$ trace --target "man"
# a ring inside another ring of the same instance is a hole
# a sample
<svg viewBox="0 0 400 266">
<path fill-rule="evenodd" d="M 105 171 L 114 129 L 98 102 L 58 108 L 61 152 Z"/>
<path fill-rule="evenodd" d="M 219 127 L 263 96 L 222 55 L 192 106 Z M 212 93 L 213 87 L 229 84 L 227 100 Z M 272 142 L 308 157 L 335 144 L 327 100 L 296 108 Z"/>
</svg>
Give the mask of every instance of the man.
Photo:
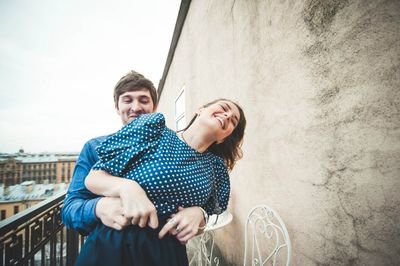
<svg viewBox="0 0 400 266">
<path fill-rule="evenodd" d="M 89 234 L 99 222 L 118 230 L 122 229 L 131 223 L 133 217 L 126 217 L 123 215 L 121 203 L 119 198 L 104 197 L 100 197 L 87 190 L 84 183 L 85 179 L 92 167 L 99 159 L 95 149 L 107 136 L 102 136 L 90 140 L 85 144 L 80 154 L 74 170 L 73 176 L 65 199 L 62 211 L 63 221 L 67 228 L 71 228 L 76 230 L 85 235 Z M 158 102 L 156 90 L 152 82 L 137 72 L 131 71 L 119 80 L 114 89 L 114 100 L 116 109 L 118 114 L 121 118 L 123 124 L 125 125 L 142 114 L 155 112 Z M 135 194 L 137 197 L 137 213 L 135 218 L 138 219 L 139 226 L 143 227 L 148 225 L 153 228 L 158 227 L 158 221 L 154 205 L 149 200 L 143 189 L 134 181 L 138 185 Z"/>
</svg>

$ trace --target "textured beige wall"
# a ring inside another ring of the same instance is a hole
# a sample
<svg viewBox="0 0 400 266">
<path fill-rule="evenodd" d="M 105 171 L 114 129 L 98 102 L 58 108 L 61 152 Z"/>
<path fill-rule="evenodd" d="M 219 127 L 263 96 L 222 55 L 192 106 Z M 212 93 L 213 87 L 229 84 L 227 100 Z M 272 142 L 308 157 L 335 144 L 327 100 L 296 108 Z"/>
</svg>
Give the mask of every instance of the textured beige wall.
<svg viewBox="0 0 400 266">
<path fill-rule="evenodd" d="M 264 203 L 276 209 L 286 223 L 292 240 L 294 265 L 397 265 L 400 261 L 400 116 L 400 1 L 339 1 L 271 1 L 217 1 L 193 0 L 188 13 L 161 99 L 159 110 L 165 113 L 171 126 L 173 119 L 173 101 L 182 87 L 186 86 L 186 111 L 191 114 L 201 104 L 218 97 L 233 98 L 244 107 L 248 123 L 243 149 L 245 155 L 231 174 L 232 188 L 230 208 L 235 220 L 217 233 L 218 244 L 230 265 L 241 265 L 243 256 L 243 229 L 246 216 L 253 205 Z"/>
</svg>

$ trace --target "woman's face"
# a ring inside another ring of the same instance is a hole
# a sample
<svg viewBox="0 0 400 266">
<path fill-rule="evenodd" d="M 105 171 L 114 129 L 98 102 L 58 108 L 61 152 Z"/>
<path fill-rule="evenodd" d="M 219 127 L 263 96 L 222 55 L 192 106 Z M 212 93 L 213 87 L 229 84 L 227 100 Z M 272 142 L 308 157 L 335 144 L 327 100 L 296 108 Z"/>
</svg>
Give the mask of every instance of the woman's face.
<svg viewBox="0 0 400 266">
<path fill-rule="evenodd" d="M 209 128 L 213 131 L 217 143 L 221 143 L 227 137 L 231 134 L 239 122 L 240 116 L 239 110 L 235 104 L 229 101 L 221 100 L 199 110 L 199 118 L 203 123 L 207 124 Z"/>
</svg>

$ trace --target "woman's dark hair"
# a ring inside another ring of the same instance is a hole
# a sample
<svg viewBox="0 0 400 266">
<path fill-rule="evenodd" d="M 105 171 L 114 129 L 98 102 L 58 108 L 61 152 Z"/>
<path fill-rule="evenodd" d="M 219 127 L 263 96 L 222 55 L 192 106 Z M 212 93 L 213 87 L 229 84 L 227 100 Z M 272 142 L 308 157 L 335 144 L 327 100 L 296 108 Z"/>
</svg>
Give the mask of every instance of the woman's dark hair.
<svg viewBox="0 0 400 266">
<path fill-rule="evenodd" d="M 241 159 L 243 155 L 241 148 L 245 130 L 246 124 L 246 119 L 243 111 L 241 107 L 236 103 L 228 99 L 220 98 L 206 104 L 202 106 L 204 108 L 209 106 L 220 101 L 227 101 L 233 103 L 238 108 L 240 116 L 239 120 L 234 130 L 229 136 L 225 138 L 223 142 L 218 144 L 216 142 L 211 145 L 208 149 L 210 152 L 224 159 L 225 162 L 229 170 L 232 170 L 237 160 Z M 182 131 L 184 131 L 190 127 L 196 119 L 198 115 L 196 114 Z"/>
</svg>

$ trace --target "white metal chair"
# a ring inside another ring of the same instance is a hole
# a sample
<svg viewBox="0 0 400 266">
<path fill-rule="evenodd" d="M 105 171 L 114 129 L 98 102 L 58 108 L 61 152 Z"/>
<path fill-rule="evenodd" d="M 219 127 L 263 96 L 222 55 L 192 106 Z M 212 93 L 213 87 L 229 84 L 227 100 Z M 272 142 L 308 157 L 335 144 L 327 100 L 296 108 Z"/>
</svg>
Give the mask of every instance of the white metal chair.
<svg viewBox="0 0 400 266">
<path fill-rule="evenodd" d="M 285 265 L 289 266 L 291 263 L 291 244 L 288 232 L 284 223 L 276 211 L 265 205 L 260 205 L 253 208 L 248 215 L 245 226 L 245 241 L 244 262 L 244 266 L 249 265 L 253 266 L 256 265 Z M 251 264 L 247 263 L 249 252 L 251 255 Z"/>
<path fill-rule="evenodd" d="M 189 266 L 210 266 L 214 265 L 218 266 L 219 264 L 219 259 L 214 253 L 214 243 L 215 245 L 214 239 L 215 235 L 214 231 L 205 231 L 202 235 L 198 237 L 198 241 L 196 244 L 196 250 L 195 250 L 192 258 L 189 262 Z"/>
<path fill-rule="evenodd" d="M 218 266 L 220 262 L 219 258 L 216 256 L 214 248 L 215 248 L 215 239 L 214 241 L 215 234 L 215 230 L 219 229 L 230 223 L 232 220 L 232 214 L 226 211 L 219 215 L 214 215 L 210 216 L 209 220 L 203 234 L 199 236 L 192 240 L 194 245 L 190 248 L 194 250 L 189 250 L 190 253 L 194 253 L 189 263 L 190 266 Z"/>
</svg>

